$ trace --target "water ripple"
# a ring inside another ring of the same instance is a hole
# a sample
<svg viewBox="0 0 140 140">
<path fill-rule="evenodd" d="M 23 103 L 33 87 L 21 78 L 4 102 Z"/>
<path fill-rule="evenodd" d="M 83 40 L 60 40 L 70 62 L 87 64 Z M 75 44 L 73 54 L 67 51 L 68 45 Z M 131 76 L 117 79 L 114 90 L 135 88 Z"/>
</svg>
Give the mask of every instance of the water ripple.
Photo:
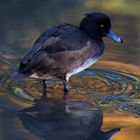
<svg viewBox="0 0 140 140">
<path fill-rule="evenodd" d="M 135 100 L 134 99 L 139 96 L 140 90 L 140 78 L 136 76 L 116 71 L 107 70 L 103 69 L 91 69 L 84 71 L 74 76 L 70 79 L 71 90 L 69 94 L 69 99 L 76 100 L 89 100 L 89 101 L 94 103 L 95 105 L 93 109 L 98 108 L 112 108 L 123 111 L 126 111 L 130 109 L 130 106 L 128 102 L 129 101 L 134 104 L 135 104 Z M 28 107 L 33 105 L 35 99 L 40 98 L 40 97 L 42 93 L 42 89 L 41 82 L 37 80 L 32 79 L 28 79 L 24 81 L 19 82 L 11 81 L 8 76 L 1 76 L 0 82 L 1 84 L 0 90 L 1 98 L 2 102 L 0 102 L 0 106 L 2 107 L 18 109 L 19 108 L 23 108 Z M 59 81 L 49 81 L 48 90 L 48 97 L 62 98 L 63 94 L 62 83 Z M 140 103 L 137 98 L 137 102 L 136 105 Z M 133 112 L 138 112 L 136 111 L 130 111 Z M 125 109 L 123 108 L 125 105 Z"/>
</svg>

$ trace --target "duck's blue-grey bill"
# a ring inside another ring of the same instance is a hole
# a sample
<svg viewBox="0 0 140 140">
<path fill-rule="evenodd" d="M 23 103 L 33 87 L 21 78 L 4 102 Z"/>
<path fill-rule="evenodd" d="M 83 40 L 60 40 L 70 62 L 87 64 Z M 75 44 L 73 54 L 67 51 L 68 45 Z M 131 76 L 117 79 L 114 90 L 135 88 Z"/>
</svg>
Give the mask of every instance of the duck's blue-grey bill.
<svg viewBox="0 0 140 140">
<path fill-rule="evenodd" d="M 115 34 L 115 33 L 110 30 L 109 31 L 109 32 L 106 36 L 110 39 L 118 43 L 122 43 L 123 42 L 122 38 L 121 38 Z"/>
</svg>

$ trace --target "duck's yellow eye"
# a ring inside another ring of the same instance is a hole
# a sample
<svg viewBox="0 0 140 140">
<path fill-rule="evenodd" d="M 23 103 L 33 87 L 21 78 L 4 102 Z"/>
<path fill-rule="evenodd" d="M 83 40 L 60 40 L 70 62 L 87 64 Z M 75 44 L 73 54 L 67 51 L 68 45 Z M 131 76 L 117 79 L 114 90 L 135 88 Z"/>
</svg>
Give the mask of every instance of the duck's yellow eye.
<svg viewBox="0 0 140 140">
<path fill-rule="evenodd" d="M 100 24 L 100 27 L 103 28 L 105 26 L 102 24 Z"/>
</svg>

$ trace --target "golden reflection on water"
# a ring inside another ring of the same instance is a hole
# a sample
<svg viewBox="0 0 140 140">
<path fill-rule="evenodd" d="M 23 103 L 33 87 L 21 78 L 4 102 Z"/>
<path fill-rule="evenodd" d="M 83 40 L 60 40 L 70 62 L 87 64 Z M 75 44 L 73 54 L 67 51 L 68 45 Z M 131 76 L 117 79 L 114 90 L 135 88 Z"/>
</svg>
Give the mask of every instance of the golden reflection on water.
<svg viewBox="0 0 140 140">
<path fill-rule="evenodd" d="M 104 112 L 104 113 L 103 130 L 107 130 L 115 127 L 122 128 L 121 131 L 112 137 L 111 140 L 139 140 L 140 138 L 140 131 L 139 133 L 140 127 L 140 118 L 136 118 L 133 116 L 123 112 L 107 111 L 108 112 Z M 127 73 L 132 73 L 130 74 L 135 75 L 140 76 L 140 66 L 138 66 L 131 64 L 126 64 L 118 62 L 110 61 L 99 61 L 96 65 L 95 67 L 99 68 L 103 67 L 101 68 L 111 69 Z"/>
<path fill-rule="evenodd" d="M 108 112 L 104 112 L 103 126 L 102 128 L 103 130 L 107 130 L 115 127 L 122 128 L 121 131 L 112 137 L 111 140 L 139 140 L 140 138 L 140 131 L 139 133 L 140 127 L 140 118 L 136 118 L 131 115 L 130 115 L 127 113 L 111 111 L 106 111 Z"/>
<path fill-rule="evenodd" d="M 101 68 L 110 69 L 122 72 L 129 74 L 140 76 L 140 66 L 126 63 L 123 63 L 115 61 L 98 61 L 93 67 Z"/>
<path fill-rule="evenodd" d="M 140 138 L 140 131 L 139 133 L 140 127 L 140 119 L 139 117 L 135 117 L 127 113 L 114 111 L 106 111 L 105 113 L 104 111 L 104 116 L 103 125 L 102 129 L 104 130 L 108 130 L 115 127 L 122 128 L 121 131 L 112 137 L 111 140 L 139 140 Z M 140 76 L 140 66 L 138 66 L 131 64 L 127 64 L 119 62 L 109 61 L 98 61 L 95 67 L 100 68 L 111 69 L 123 72 L 129 74 L 127 73 L 132 73 L 130 74 L 135 75 Z"/>
</svg>

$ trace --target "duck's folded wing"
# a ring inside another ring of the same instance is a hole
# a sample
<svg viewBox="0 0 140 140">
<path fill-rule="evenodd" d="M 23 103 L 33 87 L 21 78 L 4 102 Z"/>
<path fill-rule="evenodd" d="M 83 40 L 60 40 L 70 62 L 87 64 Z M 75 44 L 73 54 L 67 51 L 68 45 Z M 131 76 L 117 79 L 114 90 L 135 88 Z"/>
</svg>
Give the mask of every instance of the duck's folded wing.
<svg viewBox="0 0 140 140">
<path fill-rule="evenodd" d="M 33 74 L 33 71 L 38 68 L 42 66 L 41 65 L 45 63 L 46 67 L 48 67 L 50 62 L 48 62 L 52 60 L 50 59 L 49 59 L 47 50 L 46 48 L 55 45 L 53 46 L 57 45 L 58 39 L 59 34 L 62 33 L 62 29 L 66 26 L 68 25 L 63 24 L 65 25 L 62 25 L 54 26 L 45 31 L 35 42 L 33 45 L 34 46 L 30 49 L 29 50 L 26 54 L 22 59 L 18 70 L 19 72 L 20 73 L 28 75 Z M 50 50 L 52 51 L 53 49 L 51 48 Z M 60 40 L 59 41 L 60 43 Z"/>
<path fill-rule="evenodd" d="M 50 54 L 59 52 L 68 51 L 77 50 L 83 47 L 86 43 L 86 35 L 80 31 L 78 27 L 70 24 L 59 24 L 61 25 L 54 26 L 45 31 L 35 42 L 33 45 L 33 46 L 28 52 L 23 59 L 25 59 L 22 61 L 26 62 L 29 60 L 27 59 L 32 59 L 32 57 L 41 50 L 43 49 L 48 53 Z"/>
<path fill-rule="evenodd" d="M 34 57 L 31 57 L 33 58 L 29 60 L 31 61 L 27 61 L 29 62 L 25 64 L 21 62 L 19 69 L 19 72 L 24 74 L 26 75 L 30 75 L 36 72 L 40 69 L 49 70 L 51 65 L 54 61 L 53 59 L 49 57 L 49 56 L 44 50 L 40 50 L 39 52 L 34 55 Z"/>
<path fill-rule="evenodd" d="M 50 55 L 53 54 L 65 51 L 68 51 L 77 50 L 83 47 L 84 43 L 82 42 L 86 39 L 82 37 L 84 36 L 83 35 L 76 26 L 68 24 L 59 24 L 61 25 L 51 27 L 40 36 L 35 42 L 33 46 L 22 59 L 20 64 L 19 71 L 21 73 L 26 73 L 30 74 L 33 73 L 35 67 L 36 68 L 41 67 L 42 64 L 46 64 L 47 66 L 45 67 L 48 67 L 50 62 L 48 61 L 53 61 L 50 59 Z"/>
</svg>

